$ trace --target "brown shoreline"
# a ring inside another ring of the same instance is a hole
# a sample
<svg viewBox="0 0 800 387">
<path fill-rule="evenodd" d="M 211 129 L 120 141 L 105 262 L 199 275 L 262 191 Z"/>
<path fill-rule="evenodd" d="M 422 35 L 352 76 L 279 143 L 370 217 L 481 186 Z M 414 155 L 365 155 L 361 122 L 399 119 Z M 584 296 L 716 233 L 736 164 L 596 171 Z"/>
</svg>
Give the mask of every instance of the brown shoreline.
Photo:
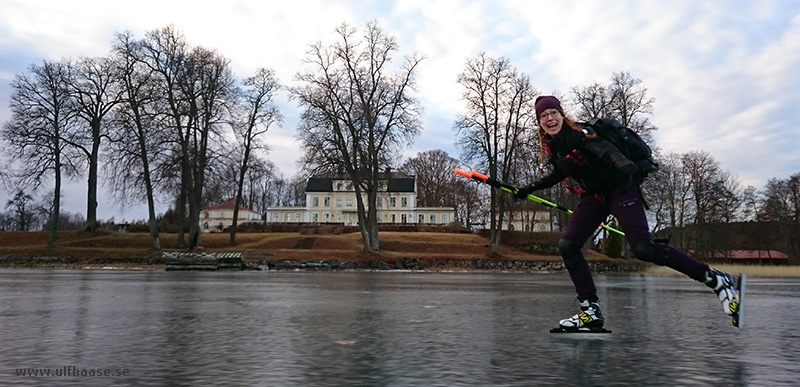
<svg viewBox="0 0 800 387">
<path fill-rule="evenodd" d="M 332 234 L 302 234 L 298 232 L 270 233 L 242 233 L 237 235 L 237 246 L 228 246 L 229 234 L 204 234 L 202 252 L 227 253 L 238 252 L 243 255 L 246 270 L 388 270 L 543 273 L 565 273 L 561 259 L 554 250 L 551 241 L 517 241 L 515 246 L 501 245 L 499 254 L 488 256 L 488 238 L 477 234 L 458 232 L 418 232 L 382 231 L 380 235 L 382 251 L 368 254 L 362 251 L 360 233 Z M 0 268 L 159 270 L 165 270 L 166 265 L 162 258 L 162 253 L 186 251 L 176 248 L 177 235 L 173 234 L 161 234 L 162 250 L 156 251 L 149 249 L 149 234 L 114 232 L 99 230 L 94 232 L 80 231 L 60 231 L 56 248 L 46 248 L 48 232 L 0 232 Z M 586 257 L 596 273 L 647 273 L 659 275 L 671 275 L 671 271 L 633 259 L 614 259 L 590 250 Z M 800 267 L 788 265 L 718 265 L 713 266 L 733 266 L 727 271 L 752 273 L 758 276 L 779 277 L 800 277 Z M 552 254 L 541 254 L 547 250 Z"/>
</svg>

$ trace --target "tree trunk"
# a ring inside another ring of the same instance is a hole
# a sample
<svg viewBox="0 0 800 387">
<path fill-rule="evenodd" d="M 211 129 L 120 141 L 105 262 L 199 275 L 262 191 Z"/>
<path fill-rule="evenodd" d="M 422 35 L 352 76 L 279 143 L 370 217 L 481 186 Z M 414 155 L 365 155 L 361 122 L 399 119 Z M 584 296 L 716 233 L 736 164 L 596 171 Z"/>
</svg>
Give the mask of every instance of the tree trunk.
<svg viewBox="0 0 800 387">
<path fill-rule="evenodd" d="M 364 252 L 370 253 L 379 249 L 376 245 L 377 237 L 377 219 L 373 214 L 376 210 L 374 205 L 367 209 L 363 202 L 361 189 L 357 185 L 355 178 L 354 181 L 357 210 L 358 224 L 362 239 Z M 376 223 L 373 228 L 372 223 Z"/>
<path fill-rule="evenodd" d="M 238 227 L 238 220 L 239 208 L 243 201 L 242 197 L 243 193 L 244 181 L 248 166 L 248 160 L 250 156 L 250 150 L 251 144 L 248 140 L 245 145 L 244 154 L 237 183 L 236 192 L 235 207 L 234 205 L 232 224 L 230 229 L 229 246 L 236 246 L 236 234 Z"/>
<path fill-rule="evenodd" d="M 100 143 L 100 132 L 101 124 L 100 119 L 96 119 L 91 122 L 92 140 L 91 151 L 89 157 L 89 163 L 87 197 L 87 205 L 86 228 L 90 231 L 94 231 L 97 226 L 97 209 L 98 205 L 97 198 L 98 170 L 98 159 Z"/>
<path fill-rule="evenodd" d="M 370 205 L 368 212 L 368 234 L 370 238 L 370 244 L 372 251 L 376 251 L 380 250 L 379 231 L 379 222 L 376 205 Z M 367 194 L 372 197 L 370 203 L 377 204 L 377 196 L 375 192 Z"/>
<path fill-rule="evenodd" d="M 230 226 L 229 246 L 236 246 L 236 234 L 238 226 L 238 220 L 239 208 L 241 200 L 241 194 L 237 194 L 233 211 L 233 217 L 231 227 Z"/>
<path fill-rule="evenodd" d="M 499 244 L 501 231 L 498 225 L 498 212 L 496 203 L 498 199 L 496 190 L 492 190 L 490 194 L 490 232 L 489 255 L 499 254 Z"/>
<path fill-rule="evenodd" d="M 194 187 L 194 192 L 192 192 L 192 198 L 190 198 L 189 207 L 189 218 L 188 220 L 189 224 L 190 244 L 189 249 L 194 250 L 201 246 L 202 235 L 199 223 L 200 200 L 202 186 Z"/>
<path fill-rule="evenodd" d="M 160 237 L 156 215 L 152 184 L 150 180 L 148 167 L 145 164 L 145 181 L 147 193 L 148 210 L 150 233 L 150 248 L 153 250 L 161 250 L 160 241 Z"/>
<path fill-rule="evenodd" d="M 49 237 L 47 247 L 50 248 L 55 248 L 57 239 L 60 210 L 61 175 L 61 163 L 57 154 L 54 165 L 55 173 L 55 181 L 52 210 L 50 217 Z"/>
<path fill-rule="evenodd" d="M 190 179 L 188 163 L 188 158 L 185 154 L 186 151 L 181 151 L 185 153 L 181 157 L 182 166 L 180 188 L 180 192 L 177 199 L 176 208 L 177 215 L 179 219 L 179 226 L 177 234 L 177 248 L 186 248 L 186 243 L 185 234 L 187 227 L 186 221 L 187 217 L 186 210 L 187 201 L 189 193 Z M 182 144 L 180 145 L 183 147 L 186 145 Z"/>
</svg>

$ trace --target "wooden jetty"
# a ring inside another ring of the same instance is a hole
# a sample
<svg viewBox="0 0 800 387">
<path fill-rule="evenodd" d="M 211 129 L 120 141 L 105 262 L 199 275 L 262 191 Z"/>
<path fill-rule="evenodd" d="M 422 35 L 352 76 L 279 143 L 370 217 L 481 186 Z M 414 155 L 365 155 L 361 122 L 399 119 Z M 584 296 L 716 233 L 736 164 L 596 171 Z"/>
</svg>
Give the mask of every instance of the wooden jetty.
<svg viewBox="0 0 800 387">
<path fill-rule="evenodd" d="M 166 266 L 166 271 L 190 270 L 199 271 L 239 270 L 244 268 L 243 253 L 208 253 L 204 252 L 200 253 L 184 252 L 163 252 L 162 258 Z"/>
</svg>

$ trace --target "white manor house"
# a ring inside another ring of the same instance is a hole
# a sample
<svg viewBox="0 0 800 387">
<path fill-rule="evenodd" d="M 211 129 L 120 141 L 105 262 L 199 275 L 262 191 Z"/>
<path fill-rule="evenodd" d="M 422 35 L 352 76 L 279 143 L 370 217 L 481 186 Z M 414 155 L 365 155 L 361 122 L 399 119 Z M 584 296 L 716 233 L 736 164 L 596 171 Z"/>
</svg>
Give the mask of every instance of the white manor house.
<svg viewBox="0 0 800 387">
<path fill-rule="evenodd" d="M 269 207 L 264 215 L 244 207 L 240 207 L 238 223 L 295 224 L 337 224 L 349 226 L 358 225 L 356 198 L 351 179 L 343 175 L 334 176 L 316 176 L 309 179 L 305 191 L 306 205 L 301 207 Z M 455 220 L 455 209 L 451 207 L 416 207 L 416 181 L 414 176 L 392 171 L 382 182 L 377 201 L 379 224 L 439 225 L 446 225 Z M 525 202 L 515 211 L 507 211 L 502 229 L 526 231 L 552 231 L 549 212 L 534 203 Z M 202 232 L 221 232 L 232 224 L 234 201 L 229 201 L 205 208 L 201 212 L 200 222 Z"/>
<path fill-rule="evenodd" d="M 356 196 L 352 181 L 343 174 L 333 176 L 316 176 L 309 179 L 305 191 L 306 205 L 302 207 L 273 207 L 267 208 L 265 222 L 270 223 L 313 223 L 340 224 L 349 226 L 358 224 Z M 385 179 L 381 180 L 376 204 L 379 223 L 392 224 L 407 224 L 446 225 L 454 220 L 455 209 L 451 207 L 416 207 L 416 188 L 414 176 L 396 172 L 385 174 Z"/>
</svg>

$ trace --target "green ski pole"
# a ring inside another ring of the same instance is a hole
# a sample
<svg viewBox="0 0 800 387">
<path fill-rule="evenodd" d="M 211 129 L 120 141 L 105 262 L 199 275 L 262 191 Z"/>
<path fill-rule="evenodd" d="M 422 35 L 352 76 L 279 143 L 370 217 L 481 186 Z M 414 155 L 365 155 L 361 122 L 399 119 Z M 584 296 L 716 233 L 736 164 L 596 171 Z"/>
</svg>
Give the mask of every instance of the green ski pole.
<svg viewBox="0 0 800 387">
<path fill-rule="evenodd" d="M 509 193 L 514 194 L 518 192 L 517 188 L 511 185 L 490 178 L 473 170 L 468 172 L 455 168 L 455 173 L 460 175 L 480 182 Z M 570 215 L 574 212 L 569 209 L 532 194 L 528 194 L 527 199 Z M 624 236 L 625 234 L 621 231 L 601 223 L 601 227 L 607 230 Z"/>
</svg>

